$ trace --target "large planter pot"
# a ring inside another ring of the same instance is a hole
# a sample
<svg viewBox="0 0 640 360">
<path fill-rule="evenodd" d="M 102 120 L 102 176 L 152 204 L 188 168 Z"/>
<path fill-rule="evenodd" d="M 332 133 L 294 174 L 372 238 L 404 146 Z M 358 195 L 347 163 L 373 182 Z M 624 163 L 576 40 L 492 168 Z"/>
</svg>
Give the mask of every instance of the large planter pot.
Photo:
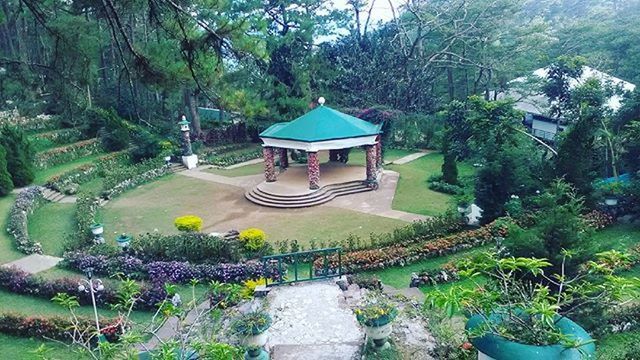
<svg viewBox="0 0 640 360">
<path fill-rule="evenodd" d="M 251 335 L 244 336 L 242 340 L 242 344 L 247 347 L 260 347 L 260 348 L 266 345 L 268 337 L 268 333 L 269 332 L 265 331 L 259 334 Z"/>
<path fill-rule="evenodd" d="M 90 226 L 90 227 L 92 234 L 97 236 L 103 234 L 104 230 L 104 228 L 103 224 L 99 223 L 95 223 Z"/>
<path fill-rule="evenodd" d="M 118 244 L 118 246 L 123 248 L 128 246 L 130 244 L 131 238 L 131 237 L 125 234 L 124 234 L 117 236 L 116 240 Z"/>
<path fill-rule="evenodd" d="M 562 318 L 556 324 L 563 334 L 584 344 L 578 348 L 567 348 L 561 345 L 536 346 L 515 342 L 493 334 L 488 334 L 481 337 L 473 338 L 471 341 L 478 351 L 478 360 L 545 360 L 549 359 L 560 360 L 572 360 L 595 359 L 595 346 L 592 339 L 584 329 L 574 322 L 567 318 Z M 482 325 L 485 321 L 483 317 L 477 315 L 470 318 L 466 326 L 467 330 L 472 330 L 477 328 Z M 499 317 L 491 318 L 492 321 L 499 321 Z"/>
<path fill-rule="evenodd" d="M 608 206 L 616 206 L 618 203 L 618 198 L 613 196 L 609 196 L 605 198 L 605 204 Z"/>
</svg>

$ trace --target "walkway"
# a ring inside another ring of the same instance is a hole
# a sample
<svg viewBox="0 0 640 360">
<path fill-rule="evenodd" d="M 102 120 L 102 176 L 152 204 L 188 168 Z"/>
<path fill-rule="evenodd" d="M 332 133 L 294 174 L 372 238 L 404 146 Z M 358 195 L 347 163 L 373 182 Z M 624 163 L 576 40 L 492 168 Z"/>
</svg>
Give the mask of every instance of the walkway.
<svg viewBox="0 0 640 360">
<path fill-rule="evenodd" d="M 269 305 L 269 311 L 273 319 L 273 324 L 269 331 L 269 336 L 267 345 L 271 351 L 273 360 L 291 360 L 302 359 L 301 355 L 307 360 L 344 360 L 359 359 L 360 348 L 364 340 L 364 335 L 352 312 L 346 303 L 341 290 L 331 281 L 277 287 L 272 289 L 268 297 Z"/>
<path fill-rule="evenodd" d="M 225 167 L 224 168 L 225 170 L 229 170 L 239 168 L 245 166 L 251 165 L 260 164 L 264 162 L 263 158 L 255 158 L 257 159 L 250 160 L 236 164 Z"/>
<path fill-rule="evenodd" d="M 405 164 L 418 159 L 429 154 L 433 152 L 434 151 L 427 150 L 419 152 L 408 155 L 396 160 L 389 162 L 389 164 L 400 165 Z"/>
<path fill-rule="evenodd" d="M 422 215 L 405 212 L 392 209 L 392 203 L 394 198 L 399 177 L 398 172 L 384 170 L 381 184 L 378 190 L 339 197 L 326 204 L 318 206 L 334 207 L 346 209 L 379 216 L 411 222 L 428 219 L 430 217 Z M 234 186 L 249 190 L 262 183 L 264 178 L 262 174 L 237 177 L 228 177 L 204 171 L 208 166 L 177 172 L 177 174 L 202 180 Z"/>
<path fill-rule="evenodd" d="M 47 255 L 32 254 L 1 266 L 8 267 L 15 266 L 21 270 L 32 274 L 47 270 L 56 266 L 59 262 L 64 259 Z"/>
</svg>

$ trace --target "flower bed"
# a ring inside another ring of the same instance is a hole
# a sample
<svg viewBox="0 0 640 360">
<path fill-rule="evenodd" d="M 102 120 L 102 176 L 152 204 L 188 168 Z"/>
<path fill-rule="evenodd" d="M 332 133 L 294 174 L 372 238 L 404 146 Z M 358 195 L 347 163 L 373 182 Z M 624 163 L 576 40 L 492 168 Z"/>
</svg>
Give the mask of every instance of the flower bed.
<svg viewBox="0 0 640 360">
<path fill-rule="evenodd" d="M 86 183 L 99 177 L 107 169 L 116 167 L 127 162 L 129 158 L 128 152 L 118 152 L 110 154 L 101 157 L 91 164 L 86 164 L 62 174 L 53 177 L 48 180 L 46 186 L 63 193 L 70 194 L 74 193 L 73 188 L 78 185 Z"/>
<path fill-rule="evenodd" d="M 78 291 L 78 285 L 81 278 L 64 278 L 49 280 L 36 275 L 30 274 L 14 267 L 9 268 L 5 267 L 0 267 L 0 288 L 10 292 L 43 298 L 49 300 L 60 293 L 65 293 L 77 297 L 80 305 L 91 305 L 92 301 L 89 293 Z M 163 287 L 155 286 L 142 286 L 140 293 L 139 300 L 136 304 L 136 308 L 141 309 L 153 309 L 157 303 L 166 298 L 166 292 Z M 106 283 L 104 289 L 96 294 L 96 304 L 102 307 L 109 308 L 114 304 L 118 303 L 118 298 L 117 289 L 109 287 Z"/>
<path fill-rule="evenodd" d="M 618 308 L 610 312 L 606 317 L 606 321 L 600 324 L 596 330 L 595 333 L 600 336 L 608 334 L 625 332 L 640 329 L 640 306 L 636 305 L 631 305 Z"/>
<path fill-rule="evenodd" d="M 407 245 L 401 244 L 375 249 L 347 252 L 340 255 L 343 272 L 355 272 L 379 269 L 394 266 L 401 266 L 418 261 L 425 258 L 436 257 L 487 244 L 493 240 L 506 235 L 506 230 L 504 226 L 493 223 L 476 230 L 467 231 L 431 240 L 422 241 L 417 243 Z M 338 267 L 339 259 L 337 255 L 329 256 L 329 265 L 333 270 Z M 323 259 L 317 259 L 313 265 L 317 270 L 323 267 Z"/>
<path fill-rule="evenodd" d="M 73 143 L 79 141 L 82 137 L 82 132 L 76 128 L 69 128 L 57 130 L 36 134 L 32 136 L 32 143 L 36 149 L 49 148 L 55 146 L 61 146 L 67 144 Z"/>
<path fill-rule="evenodd" d="M 51 339 L 62 341 L 72 341 L 71 329 L 74 329 L 74 324 L 68 319 L 56 316 L 51 317 L 33 316 L 27 316 L 15 313 L 5 313 L 0 315 L 0 333 L 18 337 L 30 338 Z M 91 329 L 95 329 L 95 320 L 83 318 L 77 318 L 80 326 L 79 332 L 91 333 Z M 102 320 L 104 326 L 114 322 Z"/>
<path fill-rule="evenodd" d="M 129 251 L 135 256 L 146 262 L 157 261 L 188 261 L 196 263 L 200 263 L 204 262 L 208 263 L 237 262 L 240 258 L 238 243 L 237 239 L 228 239 L 221 237 L 217 237 L 202 233 L 183 233 L 172 235 L 165 235 L 157 233 L 148 233 L 135 237 L 131 242 Z"/>
<path fill-rule="evenodd" d="M 154 283 L 187 283 L 193 279 L 207 282 L 211 280 L 228 283 L 240 283 L 250 279 L 257 279 L 267 277 L 277 280 L 280 276 L 276 266 L 269 266 L 266 270 L 261 263 L 253 261 L 242 263 L 200 264 L 192 264 L 188 262 L 170 261 L 157 261 L 145 263 L 139 258 L 124 254 L 115 256 L 103 255 L 93 255 L 85 251 L 75 251 L 64 254 L 64 261 L 62 265 L 72 269 L 82 271 L 90 266 L 96 274 L 109 276 L 117 273 L 121 273 L 132 278 L 142 280 L 149 280 Z"/>
<path fill-rule="evenodd" d="M 0 125 L 6 124 L 17 127 L 24 131 L 39 131 L 51 129 L 54 129 L 58 126 L 56 117 L 49 115 L 40 114 L 34 117 L 27 117 L 21 116 L 17 110 L 13 110 L 11 111 L 0 111 Z"/>
<path fill-rule="evenodd" d="M 96 215 L 100 206 L 100 199 L 90 194 L 81 194 L 77 197 L 74 217 L 76 225 L 75 239 L 78 245 L 87 245 L 92 243 L 93 235 L 90 228 L 95 222 Z"/>
<path fill-rule="evenodd" d="M 242 152 L 228 154 L 214 155 L 202 158 L 202 163 L 214 165 L 221 167 L 225 167 L 233 165 L 247 161 L 259 158 L 262 156 L 262 148 L 258 149 L 253 149 Z"/>
<path fill-rule="evenodd" d="M 44 199 L 42 191 L 40 187 L 34 186 L 25 189 L 18 194 L 14 203 L 10 210 L 7 228 L 7 232 L 13 236 L 16 242 L 17 249 L 25 254 L 42 253 L 42 249 L 40 244 L 31 240 L 28 233 L 28 216 L 34 211 L 43 203 Z"/>
<path fill-rule="evenodd" d="M 611 225 L 615 222 L 615 218 L 612 216 L 604 212 L 596 210 L 594 210 L 584 215 L 584 218 L 587 224 L 597 230 L 605 228 Z"/>
<path fill-rule="evenodd" d="M 35 166 L 40 169 L 44 169 L 53 166 L 72 161 L 85 156 L 96 154 L 102 151 L 100 143 L 97 139 L 90 139 L 71 144 L 67 146 L 59 147 L 42 152 L 36 154 L 34 161 Z"/>
<path fill-rule="evenodd" d="M 453 262 L 449 262 L 436 269 L 424 270 L 412 275 L 410 287 L 430 286 L 452 282 L 459 280 L 458 270 L 456 266 Z"/>
<path fill-rule="evenodd" d="M 161 158 L 153 159 L 131 166 L 122 166 L 107 173 L 104 182 L 104 190 L 101 195 L 104 199 L 111 199 L 132 188 L 159 178 L 170 173 L 171 169 L 165 165 Z"/>
</svg>

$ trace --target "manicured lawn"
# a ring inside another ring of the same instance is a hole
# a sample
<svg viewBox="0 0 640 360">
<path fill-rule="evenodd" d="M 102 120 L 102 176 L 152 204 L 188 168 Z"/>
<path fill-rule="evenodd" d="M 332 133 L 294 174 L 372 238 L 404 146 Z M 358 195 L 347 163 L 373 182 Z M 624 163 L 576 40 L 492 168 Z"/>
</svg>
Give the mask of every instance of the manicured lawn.
<svg viewBox="0 0 640 360">
<path fill-rule="evenodd" d="M 393 203 L 393 209 L 424 215 L 433 216 L 443 213 L 452 206 L 452 196 L 445 194 L 433 191 L 428 188 L 427 180 L 430 176 L 440 174 L 443 161 L 443 154 L 433 153 L 404 165 L 394 165 L 388 166 L 389 169 L 401 173 Z M 473 167 L 464 163 L 458 163 L 459 176 L 473 175 L 474 171 Z"/>
<path fill-rule="evenodd" d="M 621 251 L 627 251 L 632 247 L 640 243 L 640 226 L 628 224 L 616 224 L 605 229 L 596 232 L 594 236 L 597 240 L 597 243 L 601 245 L 603 250 L 608 250 L 615 249 Z"/>
<path fill-rule="evenodd" d="M 89 192 L 95 194 L 99 194 L 103 189 L 104 178 L 97 178 L 83 184 L 79 186 L 79 192 Z"/>
<path fill-rule="evenodd" d="M 602 360 L 629 360 L 638 359 L 638 357 L 628 357 L 631 356 L 637 356 L 640 354 L 634 353 L 633 354 L 631 349 L 640 349 L 638 345 L 640 341 L 640 331 L 632 331 L 624 333 L 612 334 L 604 337 L 596 342 L 596 358 Z"/>
<path fill-rule="evenodd" d="M 41 185 L 46 183 L 48 179 L 53 176 L 61 174 L 85 164 L 90 163 L 101 157 L 105 154 L 96 154 L 89 156 L 80 158 L 73 161 L 55 166 L 37 171 L 35 177 L 34 184 Z"/>
<path fill-rule="evenodd" d="M 244 189 L 191 178 L 179 175 L 170 175 L 158 181 L 141 186 L 110 202 L 102 209 L 101 216 L 107 240 L 113 241 L 116 235 L 123 232 L 135 234 L 156 231 L 163 233 L 176 233 L 173 223 L 176 217 L 192 213 L 203 218 L 205 232 L 223 232 L 233 229 L 241 230 L 251 227 L 257 227 L 266 231 L 269 241 L 273 242 L 289 239 L 296 239 L 302 244 L 308 244 L 310 240 L 327 243 L 344 239 L 351 233 L 361 237 L 367 237 L 371 233 L 387 232 L 407 223 L 401 221 L 348 210 L 328 207 L 317 207 L 302 209 L 273 209 L 257 206 L 244 198 Z"/>
<path fill-rule="evenodd" d="M 417 273 L 423 270 L 431 270 L 439 267 L 448 262 L 471 256 L 489 248 L 488 247 L 470 250 L 451 255 L 425 259 L 421 261 L 404 266 L 405 267 L 397 266 L 375 271 L 367 272 L 367 274 L 375 275 L 385 284 L 397 288 L 405 288 L 409 286 L 411 278 L 411 273 L 415 272 Z"/>
<path fill-rule="evenodd" d="M 211 168 L 206 171 L 219 175 L 230 177 L 237 177 L 244 176 L 255 175 L 263 173 L 264 169 L 264 163 L 259 163 L 257 164 L 247 165 L 240 167 L 232 169 Z"/>
<path fill-rule="evenodd" d="M 61 203 L 47 203 L 35 211 L 29 218 L 29 232 L 30 236 L 33 240 L 42 244 L 44 254 L 59 256 L 63 255 L 63 247 L 65 236 L 72 233 L 75 227 L 74 215 L 75 211 L 75 204 Z"/>
<path fill-rule="evenodd" d="M 72 359 L 87 359 L 87 357 L 75 352 L 66 346 L 57 342 L 41 340 L 42 339 L 32 339 L 9 336 L 10 335 L 0 334 L 0 352 L 2 359 L 21 360 L 35 360 L 40 358 L 33 353 L 42 344 L 44 344 L 48 350 L 46 353 L 46 358 L 51 360 Z"/>
<path fill-rule="evenodd" d="M 6 232 L 9 211 L 15 200 L 15 195 L 9 195 L 0 199 L 0 264 L 9 262 L 25 256 L 15 248 L 14 238 Z"/>
</svg>

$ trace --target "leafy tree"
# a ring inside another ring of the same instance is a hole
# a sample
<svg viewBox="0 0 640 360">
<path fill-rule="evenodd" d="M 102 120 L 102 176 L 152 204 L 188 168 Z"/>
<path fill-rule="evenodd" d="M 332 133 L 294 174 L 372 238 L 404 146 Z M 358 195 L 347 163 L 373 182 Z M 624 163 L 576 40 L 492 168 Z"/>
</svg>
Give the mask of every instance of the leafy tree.
<svg viewBox="0 0 640 360">
<path fill-rule="evenodd" d="M 13 184 L 17 187 L 25 186 L 31 183 L 35 177 L 32 160 L 33 156 L 30 144 L 23 132 L 16 128 L 4 125 L 0 130 L 0 145 L 5 149 L 6 153 L 7 168 L 11 176 Z"/>
<path fill-rule="evenodd" d="M 624 143 L 626 151 L 623 155 L 625 163 L 625 167 L 629 172 L 634 173 L 640 170 L 640 120 L 636 120 L 629 123 L 625 128 L 623 135 Z"/>
<path fill-rule="evenodd" d="M 563 115 L 565 110 L 568 108 L 571 101 L 571 90 L 570 86 L 572 79 L 578 79 L 582 74 L 586 59 L 578 57 L 561 56 L 548 66 L 547 81 L 543 88 L 543 90 L 551 103 L 550 115 L 559 118 Z"/>
<path fill-rule="evenodd" d="M 117 151 L 122 150 L 129 146 L 130 142 L 130 138 L 129 129 L 125 123 L 124 120 L 118 117 L 113 110 L 105 111 L 101 109 L 105 123 L 99 132 L 99 135 L 103 148 L 108 151 Z"/>
<path fill-rule="evenodd" d="M 14 187 L 11 177 L 10 173 L 9 173 L 7 168 L 6 153 L 4 147 L 0 146 L 0 197 L 8 195 L 12 191 Z"/>
</svg>

